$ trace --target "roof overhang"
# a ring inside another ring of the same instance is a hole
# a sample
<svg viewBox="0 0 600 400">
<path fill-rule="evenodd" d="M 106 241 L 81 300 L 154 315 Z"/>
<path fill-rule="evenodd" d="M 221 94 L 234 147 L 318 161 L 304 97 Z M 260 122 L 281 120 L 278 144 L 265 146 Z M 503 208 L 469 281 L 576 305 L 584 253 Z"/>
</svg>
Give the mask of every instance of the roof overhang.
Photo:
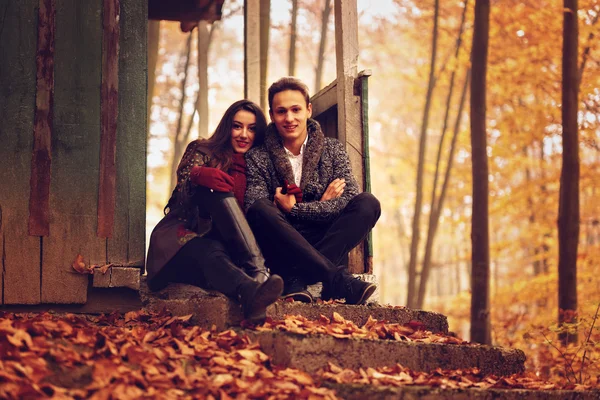
<svg viewBox="0 0 600 400">
<path fill-rule="evenodd" d="M 221 19 L 224 0 L 148 0 L 148 18 L 152 20 L 164 20 L 184 22 L 197 22 L 201 20 L 205 20 L 211 22 Z"/>
</svg>

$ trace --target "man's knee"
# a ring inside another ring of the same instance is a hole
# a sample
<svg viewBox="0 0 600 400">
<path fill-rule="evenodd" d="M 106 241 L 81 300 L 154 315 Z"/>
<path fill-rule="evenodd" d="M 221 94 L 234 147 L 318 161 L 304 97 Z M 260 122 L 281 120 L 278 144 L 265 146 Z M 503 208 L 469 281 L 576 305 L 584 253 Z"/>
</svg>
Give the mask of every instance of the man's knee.
<svg viewBox="0 0 600 400">
<path fill-rule="evenodd" d="M 362 217 L 370 219 L 375 223 L 379 218 L 381 214 L 381 205 L 379 200 L 372 194 L 367 192 L 363 192 L 354 197 L 352 200 L 356 208 L 360 213 Z"/>
</svg>

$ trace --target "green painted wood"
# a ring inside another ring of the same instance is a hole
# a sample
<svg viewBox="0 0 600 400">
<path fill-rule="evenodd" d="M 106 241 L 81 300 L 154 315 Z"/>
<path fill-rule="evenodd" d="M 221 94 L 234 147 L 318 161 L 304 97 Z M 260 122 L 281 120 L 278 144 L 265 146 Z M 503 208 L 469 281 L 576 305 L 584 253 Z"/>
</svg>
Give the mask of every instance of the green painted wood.
<svg viewBox="0 0 600 400">
<path fill-rule="evenodd" d="M 100 104 L 102 29 L 102 0 L 57 0 L 56 24 L 55 61 L 54 132 L 52 139 L 52 178 L 50 196 L 51 224 L 49 237 L 43 240 L 42 271 L 42 301 L 46 303 L 84 303 L 87 299 L 88 276 L 77 273 L 70 267 L 77 254 L 81 254 L 87 263 L 102 263 L 106 261 L 106 240 L 97 237 L 97 197 L 100 144 Z"/>
<path fill-rule="evenodd" d="M 147 107 L 146 102 L 147 68 L 146 52 L 147 42 L 147 3 L 134 0 L 121 0 L 121 24 L 119 70 L 119 116 L 117 124 L 117 153 L 116 157 L 117 169 L 115 220 L 113 237 L 107 240 L 108 259 L 112 263 L 120 265 L 143 265 L 145 252 L 146 157 Z"/>
<path fill-rule="evenodd" d="M 38 0 L 2 0 L 0 4 L 0 68 L 0 240 L 0 254 L 3 288 L 2 297 L 4 304 L 36 304 L 40 302 L 40 238 L 28 236 L 28 201 L 30 190 L 30 177 L 33 142 L 33 134 L 36 81 L 37 15 Z"/>
<path fill-rule="evenodd" d="M 364 191 L 371 193 L 371 187 L 370 153 L 369 146 L 369 130 L 368 107 L 368 79 L 369 75 L 360 75 L 361 91 L 361 101 L 363 145 L 364 185 Z M 373 234 L 371 230 L 365 239 L 365 272 L 371 274 L 373 273 Z"/>
</svg>

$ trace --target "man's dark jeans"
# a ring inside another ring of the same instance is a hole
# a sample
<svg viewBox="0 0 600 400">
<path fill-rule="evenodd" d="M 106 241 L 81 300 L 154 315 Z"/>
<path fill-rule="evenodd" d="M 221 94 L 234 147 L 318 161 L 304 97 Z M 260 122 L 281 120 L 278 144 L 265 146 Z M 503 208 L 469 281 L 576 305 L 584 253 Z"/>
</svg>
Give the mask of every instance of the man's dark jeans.
<svg viewBox="0 0 600 400">
<path fill-rule="evenodd" d="M 300 276 L 309 284 L 320 281 L 328 282 L 350 250 L 363 240 L 374 226 L 380 216 L 381 210 L 379 201 L 370 193 L 361 193 L 353 198 L 337 218 L 329 223 L 317 223 L 304 225 L 301 232 L 296 229 L 279 209 L 269 199 L 262 199 L 255 202 L 248 210 L 246 216 L 261 248 L 267 264 L 273 273 L 277 273 L 283 277 Z"/>
</svg>

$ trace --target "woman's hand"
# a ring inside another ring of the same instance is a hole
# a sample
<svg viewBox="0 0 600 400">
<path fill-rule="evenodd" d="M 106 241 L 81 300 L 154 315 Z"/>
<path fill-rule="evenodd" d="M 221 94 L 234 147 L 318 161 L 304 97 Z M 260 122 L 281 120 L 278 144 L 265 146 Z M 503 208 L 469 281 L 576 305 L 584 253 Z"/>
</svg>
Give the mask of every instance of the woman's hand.
<svg viewBox="0 0 600 400">
<path fill-rule="evenodd" d="M 330 183 L 325 192 L 321 197 L 320 201 L 325 201 L 337 198 L 343 194 L 346 183 L 344 178 L 337 178 Z"/>
<path fill-rule="evenodd" d="M 221 192 L 229 192 L 233 191 L 234 179 L 222 170 L 216 168 L 201 166 L 194 166 L 190 172 L 190 179 L 193 184 L 206 187 L 213 190 Z"/>
<path fill-rule="evenodd" d="M 280 210 L 287 214 L 291 212 L 291 210 L 296 203 L 296 198 L 294 194 L 282 194 L 282 187 L 278 187 L 275 194 L 274 198 L 274 202 Z"/>
</svg>

